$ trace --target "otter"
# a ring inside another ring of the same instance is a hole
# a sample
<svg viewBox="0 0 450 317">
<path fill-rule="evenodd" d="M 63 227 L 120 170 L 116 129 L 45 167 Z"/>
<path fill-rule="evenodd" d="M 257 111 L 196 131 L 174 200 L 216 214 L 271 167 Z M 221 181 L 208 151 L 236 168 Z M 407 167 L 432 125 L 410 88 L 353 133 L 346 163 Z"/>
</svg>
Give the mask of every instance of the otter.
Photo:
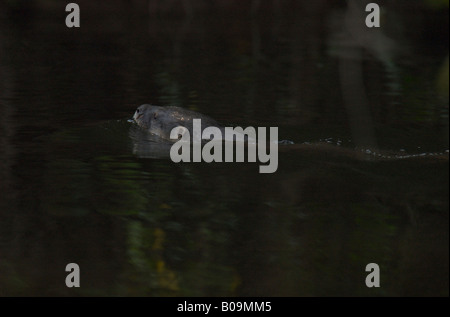
<svg viewBox="0 0 450 317">
<path fill-rule="evenodd" d="M 217 127 L 223 132 L 224 128 L 215 120 L 210 117 L 197 112 L 174 106 L 167 106 L 165 107 L 147 104 L 140 105 L 135 112 L 133 118 L 137 125 L 151 133 L 167 140 L 175 141 L 170 139 L 170 134 L 173 128 L 180 127 L 187 129 L 192 136 L 193 130 L 193 119 L 201 119 L 202 131 L 208 127 Z"/>
<path fill-rule="evenodd" d="M 221 137 L 213 140 L 219 141 L 240 142 L 256 144 L 258 141 L 256 137 L 256 130 L 252 127 L 247 127 L 245 130 L 240 127 L 233 128 L 229 127 L 226 128 L 220 125 L 217 121 L 206 115 L 179 107 L 173 106 L 165 106 L 165 107 L 148 104 L 143 104 L 137 108 L 133 116 L 133 120 L 142 128 L 146 131 L 163 139 L 174 142 L 180 139 L 180 135 L 184 135 L 188 133 L 195 140 L 202 142 L 206 142 L 212 140 L 212 134 L 205 138 L 203 134 L 204 130 L 209 127 L 215 127 L 220 131 Z M 279 139 L 270 141 L 279 144 L 294 144 L 294 142 L 286 140 L 277 141 Z M 194 119 L 201 119 L 201 129 L 194 128 Z M 175 130 L 178 134 L 178 139 L 174 139 L 170 138 L 171 131 L 175 128 L 179 130 Z"/>
</svg>

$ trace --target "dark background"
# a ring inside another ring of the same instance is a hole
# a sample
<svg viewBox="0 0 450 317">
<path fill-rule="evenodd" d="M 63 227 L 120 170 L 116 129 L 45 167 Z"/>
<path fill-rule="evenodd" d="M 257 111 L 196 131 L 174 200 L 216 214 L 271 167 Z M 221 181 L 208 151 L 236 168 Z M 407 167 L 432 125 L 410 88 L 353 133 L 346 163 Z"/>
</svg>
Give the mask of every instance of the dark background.
<svg viewBox="0 0 450 317">
<path fill-rule="evenodd" d="M 365 28 L 365 1 L 256 1 L 185 1 L 77 1 L 81 11 L 81 28 L 66 28 L 66 1 L 9 1 L 0 2 L 0 296 L 49 296 L 448 296 L 448 1 L 376 1 L 381 7 L 381 29 Z M 279 138 L 296 143 L 279 147 L 279 171 L 269 175 L 259 174 L 257 163 L 172 164 L 158 144 L 148 143 L 128 120 L 141 103 L 180 106 L 207 114 L 228 126 L 278 126 Z M 81 267 L 81 288 L 65 287 L 65 265 L 74 261 Z M 365 287 L 365 265 L 374 262 L 381 266 L 381 288 Z"/>
</svg>

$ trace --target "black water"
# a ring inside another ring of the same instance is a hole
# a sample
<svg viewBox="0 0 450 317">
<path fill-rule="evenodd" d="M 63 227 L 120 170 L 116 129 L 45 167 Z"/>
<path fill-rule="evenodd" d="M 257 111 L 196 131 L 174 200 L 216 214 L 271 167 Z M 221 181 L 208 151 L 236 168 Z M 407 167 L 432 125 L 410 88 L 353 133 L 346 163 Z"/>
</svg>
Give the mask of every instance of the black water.
<svg viewBox="0 0 450 317">
<path fill-rule="evenodd" d="M 81 28 L 66 28 L 63 1 L 11 1 L 0 4 L 0 295 L 201 296 L 425 296 L 448 295 L 449 250 L 448 145 L 448 7 L 436 5 L 440 1 L 394 1 L 383 7 L 382 27 L 376 30 L 364 27 L 364 6 L 339 4 L 332 1 L 213 1 L 161 2 L 153 1 L 77 1 L 81 8 Z M 182 106 L 206 114 L 229 126 L 278 126 L 279 138 L 294 141 L 294 145 L 279 146 L 279 168 L 274 174 L 260 174 L 256 163 L 174 163 L 167 158 L 168 147 L 145 139 L 128 120 L 141 103 Z M 77 263 L 81 271 L 81 288 L 66 288 L 66 264 Z M 380 265 L 381 288 L 367 288 L 365 283 L 367 263 Z"/>
</svg>

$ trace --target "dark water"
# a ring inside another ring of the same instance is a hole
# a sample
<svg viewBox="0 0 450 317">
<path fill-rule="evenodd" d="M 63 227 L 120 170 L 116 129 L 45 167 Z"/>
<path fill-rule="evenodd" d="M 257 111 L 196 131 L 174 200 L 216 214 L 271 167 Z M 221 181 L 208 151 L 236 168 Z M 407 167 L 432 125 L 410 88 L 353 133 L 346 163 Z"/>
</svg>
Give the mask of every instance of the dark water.
<svg viewBox="0 0 450 317">
<path fill-rule="evenodd" d="M 357 2 L 338 4 L 333 1 L 186 1 L 185 7 L 176 1 L 81 1 L 81 28 L 66 28 L 64 2 L 43 0 L 0 2 L 0 295 L 203 296 L 435 296 L 448 295 L 449 284 L 448 77 L 448 6 L 439 7 L 439 1 L 390 1 L 383 9 L 382 27 L 376 30 L 364 28 L 364 6 Z M 202 112 L 228 125 L 279 127 L 279 138 L 294 141 L 295 145 L 279 146 L 279 168 L 274 174 L 260 174 L 256 163 L 174 163 L 167 159 L 167 146 L 144 140 L 128 120 L 138 105 L 149 102 L 161 105 L 177 105 Z M 81 267 L 81 288 L 67 288 L 65 266 L 74 262 Z M 377 263 L 380 267 L 381 288 L 367 288 L 365 283 L 367 263 Z"/>
</svg>

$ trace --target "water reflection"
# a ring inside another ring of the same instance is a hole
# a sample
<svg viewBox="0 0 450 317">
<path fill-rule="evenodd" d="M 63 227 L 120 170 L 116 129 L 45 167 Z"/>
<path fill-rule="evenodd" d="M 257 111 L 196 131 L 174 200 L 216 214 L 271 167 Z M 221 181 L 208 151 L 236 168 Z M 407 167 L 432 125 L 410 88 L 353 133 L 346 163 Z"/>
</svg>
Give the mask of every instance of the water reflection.
<svg viewBox="0 0 450 317">
<path fill-rule="evenodd" d="M 3 210 L 1 227 L 2 239 L 1 250 L 7 260 L 2 263 L 4 294 L 79 295 L 163 295 L 218 296 L 241 295 L 251 296 L 274 295 L 356 295 L 445 294 L 445 288 L 436 289 L 447 278 L 448 250 L 444 247 L 448 238 L 448 158 L 414 158 L 403 160 L 368 161 L 351 149 L 330 145 L 290 145 L 280 152 L 280 172 L 270 175 L 258 174 L 256 164 L 175 164 L 167 159 L 144 159 L 118 153 L 114 147 L 100 152 L 86 145 L 85 130 L 66 133 L 64 143 L 73 142 L 69 148 L 84 148 L 83 153 L 57 151 L 58 159 L 47 160 L 45 171 L 36 179 L 23 176 L 28 189 L 20 190 L 19 205 L 13 213 Z M 83 287 L 74 292 L 61 285 L 65 264 L 75 260 L 83 269 Z M 383 289 L 371 290 L 364 286 L 365 265 L 374 261 L 383 267 Z M 47 148 L 55 148 L 61 137 L 54 137 L 47 141 Z M 116 121 L 117 130 L 131 127 Z M 32 260 L 36 269 L 27 269 Z M 420 277 L 411 272 L 421 271 Z M 94 133 L 105 129 L 94 128 Z M 126 143 L 133 144 L 131 137 Z"/>
<path fill-rule="evenodd" d="M 130 127 L 129 134 L 130 138 L 133 144 L 133 154 L 140 158 L 151 158 L 170 159 L 170 149 L 173 144 L 174 143 L 164 140 L 157 136 L 149 133 L 138 126 L 134 124 Z"/>
</svg>

